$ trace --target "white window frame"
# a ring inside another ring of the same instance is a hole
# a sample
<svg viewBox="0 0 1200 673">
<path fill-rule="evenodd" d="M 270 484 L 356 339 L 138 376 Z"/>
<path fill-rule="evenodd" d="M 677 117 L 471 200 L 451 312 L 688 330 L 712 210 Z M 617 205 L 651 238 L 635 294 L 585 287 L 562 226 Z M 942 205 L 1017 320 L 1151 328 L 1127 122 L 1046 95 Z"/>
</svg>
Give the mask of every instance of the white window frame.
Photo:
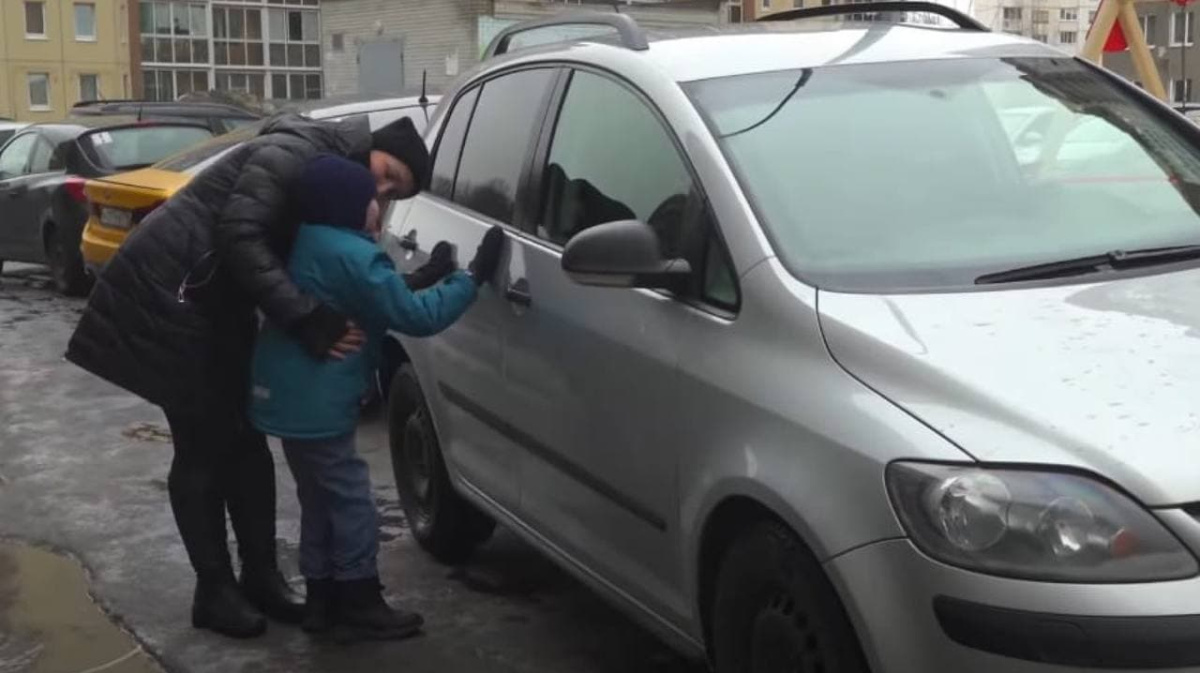
<svg viewBox="0 0 1200 673">
<path fill-rule="evenodd" d="M 1176 29 L 1177 19 L 1181 13 L 1173 11 L 1170 15 L 1170 25 L 1169 46 L 1192 46 L 1194 43 L 1194 33 L 1193 12 L 1189 11 L 1183 12 L 1184 19 L 1184 42 L 1177 41 L 1176 36 Z"/>
<path fill-rule="evenodd" d="M 28 109 L 33 112 L 45 112 L 52 111 L 50 73 L 46 72 L 27 72 L 25 77 Z M 33 100 L 32 91 L 33 78 L 41 77 L 45 79 L 46 104 L 35 104 Z"/>
<path fill-rule="evenodd" d="M 1147 14 L 1139 16 L 1139 22 L 1144 36 L 1147 42 L 1147 46 L 1154 47 L 1155 45 L 1154 37 L 1149 30 L 1150 21 L 1154 18 L 1155 28 L 1157 28 L 1157 21 L 1154 15 Z"/>
<path fill-rule="evenodd" d="M 1061 21 L 1078 21 L 1078 10 L 1075 8 L 1060 8 L 1059 13 L 1059 17 Z"/>
<path fill-rule="evenodd" d="M 96 6 L 94 2 L 74 2 L 72 5 L 72 20 L 74 25 L 75 41 L 80 42 L 97 42 L 97 17 Z M 79 33 L 79 18 L 77 12 L 80 7 L 87 7 L 91 9 L 91 27 L 92 33 L 89 35 Z"/>
<path fill-rule="evenodd" d="M 321 14 L 310 6 L 300 5 L 269 5 L 264 13 L 264 58 L 265 68 L 269 73 L 296 72 L 315 73 L 324 71 L 325 63 L 324 47 L 321 40 L 323 27 Z M 285 51 L 284 60 L 289 60 L 286 53 L 289 45 L 299 45 L 303 49 L 314 46 L 318 48 L 319 66 L 307 66 L 307 53 L 304 54 L 304 65 L 275 65 L 271 57 L 271 45 L 282 45 Z M 289 12 L 309 13 L 316 21 L 316 40 L 306 40 L 291 40 Z M 284 18 L 284 34 L 277 37 L 272 27 L 271 11 L 282 11 Z"/>
<path fill-rule="evenodd" d="M 1002 7 L 1002 18 L 1006 21 L 1023 21 L 1023 8 L 1021 7 L 1007 6 L 1009 7 Z M 1010 9 L 1015 16 L 1009 16 Z"/>
<path fill-rule="evenodd" d="M 761 0 L 761 8 L 765 10 L 769 10 L 771 7 L 771 0 Z"/>
<path fill-rule="evenodd" d="M 1068 44 L 1073 45 L 1078 43 L 1078 32 L 1072 30 L 1070 31 L 1060 30 L 1058 36 L 1060 44 Z M 1070 39 L 1069 41 L 1062 38 L 1069 35 Z"/>
<path fill-rule="evenodd" d="M 47 28 L 46 3 L 42 0 L 25 0 L 22 5 L 23 17 L 25 36 L 26 40 L 37 40 L 41 41 L 48 40 Z M 35 4 L 40 7 L 42 20 L 42 32 L 38 33 L 33 33 L 29 31 L 28 18 L 28 5 Z"/>
<path fill-rule="evenodd" d="M 90 100 L 103 100 L 101 85 L 101 76 L 97 73 L 80 73 L 77 75 L 78 95 L 78 101 L 83 102 Z M 95 99 L 90 99 L 85 98 L 83 87 L 84 78 L 94 78 L 95 86 Z"/>
</svg>

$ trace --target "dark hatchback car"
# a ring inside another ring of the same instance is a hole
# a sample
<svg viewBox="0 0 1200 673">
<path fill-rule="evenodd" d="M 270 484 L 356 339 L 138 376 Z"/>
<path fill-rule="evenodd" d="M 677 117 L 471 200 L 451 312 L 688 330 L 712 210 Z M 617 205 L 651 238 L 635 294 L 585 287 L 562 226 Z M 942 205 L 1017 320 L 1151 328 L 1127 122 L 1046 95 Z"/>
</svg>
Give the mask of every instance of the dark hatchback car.
<svg viewBox="0 0 1200 673">
<path fill-rule="evenodd" d="M 50 265 L 56 288 L 64 294 L 74 296 L 85 294 L 91 286 L 80 255 L 81 232 L 89 215 L 84 186 L 86 179 L 101 177 L 150 165 L 189 146 L 212 137 L 214 133 L 207 126 L 193 123 L 130 120 L 107 118 L 30 126 L 15 135 L 0 151 L 0 270 L 5 260 Z"/>
<path fill-rule="evenodd" d="M 112 116 L 131 117 L 142 120 L 151 121 L 186 122 L 205 125 L 217 136 L 258 122 L 262 116 L 236 106 L 221 103 L 199 102 L 166 102 L 127 100 L 95 101 L 77 103 L 71 110 L 71 118 L 86 118 L 100 116 Z"/>
</svg>

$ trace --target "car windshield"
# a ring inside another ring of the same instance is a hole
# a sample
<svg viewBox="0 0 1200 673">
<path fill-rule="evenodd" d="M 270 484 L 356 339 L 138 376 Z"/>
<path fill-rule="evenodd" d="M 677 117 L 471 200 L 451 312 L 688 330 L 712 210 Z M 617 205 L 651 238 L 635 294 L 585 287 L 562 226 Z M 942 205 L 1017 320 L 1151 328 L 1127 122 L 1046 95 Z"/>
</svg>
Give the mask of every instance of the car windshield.
<svg viewBox="0 0 1200 673">
<path fill-rule="evenodd" d="M 212 133 L 206 128 L 195 126 L 147 125 L 97 130 L 80 137 L 80 144 L 95 165 L 110 170 L 128 170 L 151 165 L 165 157 L 211 137 Z"/>
<path fill-rule="evenodd" d="M 688 84 L 687 90 L 719 141 L 783 262 L 798 276 L 818 286 L 855 291 L 946 288 L 971 285 L 978 276 L 991 272 L 1106 252 L 1200 243 L 1200 152 L 1191 129 L 1089 67 L 1067 58 L 1004 58 L 839 66 L 723 78 Z"/>
</svg>

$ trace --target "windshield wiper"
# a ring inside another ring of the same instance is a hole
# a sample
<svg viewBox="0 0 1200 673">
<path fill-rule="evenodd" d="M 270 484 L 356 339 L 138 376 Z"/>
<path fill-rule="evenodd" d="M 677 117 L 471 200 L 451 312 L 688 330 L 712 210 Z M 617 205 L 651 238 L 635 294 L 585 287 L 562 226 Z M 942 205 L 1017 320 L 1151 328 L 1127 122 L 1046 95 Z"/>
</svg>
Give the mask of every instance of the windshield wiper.
<svg viewBox="0 0 1200 673">
<path fill-rule="evenodd" d="M 1145 249 L 1131 251 L 1115 250 L 1106 253 L 1033 265 L 982 275 L 975 279 L 975 284 L 992 284 L 1061 278 L 1109 270 L 1118 270 L 1200 259 L 1200 244 Z"/>
</svg>

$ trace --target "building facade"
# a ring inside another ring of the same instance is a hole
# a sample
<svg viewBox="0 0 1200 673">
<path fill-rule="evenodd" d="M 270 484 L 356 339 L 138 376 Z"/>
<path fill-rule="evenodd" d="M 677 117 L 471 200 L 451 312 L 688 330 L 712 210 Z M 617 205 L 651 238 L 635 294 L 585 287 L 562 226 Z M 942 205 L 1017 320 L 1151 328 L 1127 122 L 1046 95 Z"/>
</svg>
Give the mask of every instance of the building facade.
<svg viewBox="0 0 1200 673">
<path fill-rule="evenodd" d="M 125 0 L 0 0 L 0 115 L 24 121 L 54 121 L 66 116 L 71 106 L 80 101 L 127 98 L 132 94 L 128 8 Z"/>
<path fill-rule="evenodd" d="M 1078 54 L 1082 47 L 1099 5 L 1099 0 L 977 0 L 974 9 L 976 18 L 993 30 L 1006 32 L 1031 38 L 1053 45 L 1069 53 Z"/>
<path fill-rule="evenodd" d="M 1193 81 L 1200 78 L 1200 52 L 1196 48 L 1195 22 L 1197 12 L 1191 5 L 1184 7 L 1168 2 L 1156 3 L 1138 3 L 1137 8 L 1141 24 L 1160 77 L 1167 92 L 1169 101 L 1180 106 L 1193 105 L 1200 102 L 1197 92 L 1193 91 Z M 1128 52 L 1103 54 L 1104 66 L 1132 80 L 1137 81 L 1136 71 Z"/>
<path fill-rule="evenodd" d="M 322 44 L 326 57 L 326 94 L 332 96 L 361 94 L 382 95 L 420 91 L 423 76 L 428 78 L 429 91 L 442 91 L 460 74 L 478 62 L 485 47 L 504 27 L 525 19 L 544 17 L 564 10 L 586 8 L 590 5 L 601 11 L 615 11 L 612 1 L 569 0 L 322 0 Z M 634 16 L 643 24 L 651 27 L 717 23 L 724 20 L 724 3 L 720 0 L 686 0 L 667 3 L 639 0 L 619 6 L 619 10 Z"/>
<path fill-rule="evenodd" d="M 237 0 L 221 1 L 200 0 L 194 1 L 141 1 L 133 5 L 138 36 L 132 48 L 137 96 L 150 100 L 173 100 L 190 93 L 214 90 L 246 93 L 262 100 L 301 100 L 322 98 L 324 90 L 324 56 L 321 44 L 321 18 L 319 0 Z"/>
</svg>

